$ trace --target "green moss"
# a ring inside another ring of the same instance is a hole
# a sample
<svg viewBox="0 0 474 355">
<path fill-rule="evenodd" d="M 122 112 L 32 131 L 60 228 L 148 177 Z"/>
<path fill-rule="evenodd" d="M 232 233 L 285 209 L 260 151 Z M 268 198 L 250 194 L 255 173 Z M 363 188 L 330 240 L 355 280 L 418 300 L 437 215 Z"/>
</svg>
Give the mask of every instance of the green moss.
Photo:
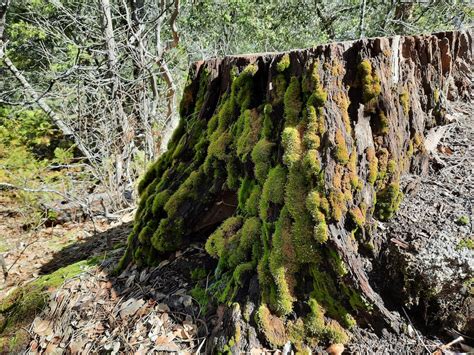
<svg viewBox="0 0 474 355">
<path fill-rule="evenodd" d="M 335 157 L 338 162 L 342 164 L 346 164 L 349 160 L 349 154 L 346 145 L 345 139 L 343 134 L 341 130 L 337 129 L 335 135 Z"/>
<path fill-rule="evenodd" d="M 256 313 L 255 320 L 257 324 L 262 331 L 265 337 L 270 344 L 276 347 L 280 347 L 287 343 L 287 336 L 284 325 L 282 320 L 277 317 L 273 316 L 270 312 L 268 308 L 265 304 L 261 304 Z"/>
<path fill-rule="evenodd" d="M 325 328 L 324 310 L 313 297 L 308 300 L 308 304 L 310 308 L 310 311 L 306 318 L 304 322 L 305 323 L 306 331 L 310 336 L 320 337 L 324 336 Z"/>
<path fill-rule="evenodd" d="M 290 81 L 290 83 L 287 88 L 284 97 L 284 110 L 285 124 L 288 126 L 294 126 L 299 122 L 300 118 L 300 114 L 302 107 L 301 96 L 300 83 L 298 78 L 293 76 Z"/>
<path fill-rule="evenodd" d="M 303 161 L 303 165 L 305 170 L 309 177 L 310 176 L 316 176 L 320 173 L 321 169 L 321 164 L 318 151 L 314 149 L 309 149 L 304 156 Z"/>
<path fill-rule="evenodd" d="M 169 199 L 171 195 L 169 190 L 165 190 L 159 192 L 155 194 L 153 201 L 152 210 L 152 212 L 155 216 L 159 214 L 160 211 L 164 206 Z"/>
<path fill-rule="evenodd" d="M 198 303 L 201 315 L 202 314 L 206 314 L 207 312 L 208 306 L 212 303 L 211 299 L 206 290 L 201 287 L 197 285 L 190 291 L 190 293 L 191 297 Z"/>
<path fill-rule="evenodd" d="M 461 240 L 456 247 L 457 250 L 465 248 L 470 250 L 474 250 L 474 239 L 471 237 L 466 237 Z"/>
<path fill-rule="evenodd" d="M 284 148 L 283 162 L 289 167 L 290 167 L 294 164 L 301 159 L 302 150 L 300 133 L 296 128 L 292 127 L 286 127 L 282 134 L 282 145 Z"/>
<path fill-rule="evenodd" d="M 344 195 L 340 190 L 334 189 L 330 191 L 329 196 L 329 201 L 331 208 L 331 215 L 333 219 L 333 220 L 337 222 L 341 220 L 344 213 L 345 213 L 347 209 Z"/>
<path fill-rule="evenodd" d="M 285 186 L 287 174 L 287 170 L 281 165 L 278 165 L 270 170 L 267 178 L 263 186 L 262 193 L 259 205 L 260 217 L 265 222 L 267 218 L 268 209 L 271 203 L 277 204 L 281 204 L 284 202 Z"/>
<path fill-rule="evenodd" d="M 266 104 L 264 107 L 263 113 L 264 117 L 262 130 L 261 135 L 264 138 L 271 139 L 273 135 L 273 128 L 274 130 L 271 114 L 272 116 L 273 109 L 271 104 Z"/>
<path fill-rule="evenodd" d="M 6 296 L 0 303 L 0 313 L 6 320 L 1 326 L 1 333 L 6 335 L 14 341 L 8 343 L 9 349 L 14 350 L 10 347 L 22 346 L 20 337 L 22 337 L 21 331 L 22 327 L 26 327 L 33 319 L 37 313 L 41 311 L 48 301 L 50 292 L 62 285 L 67 280 L 78 275 L 83 272 L 89 267 L 97 263 L 91 260 L 83 260 L 59 269 L 49 275 L 45 275 L 40 277 L 34 281 L 17 288 Z"/>
<path fill-rule="evenodd" d="M 376 98 L 380 95 L 381 89 L 380 80 L 378 76 L 374 72 L 372 66 L 369 60 L 365 58 L 358 66 L 358 70 L 362 86 L 362 94 L 363 102 L 366 103 Z"/>
<path fill-rule="evenodd" d="M 287 87 L 287 82 L 284 75 L 283 74 L 279 74 L 272 80 L 272 84 L 271 99 L 273 105 L 277 105 L 283 102 L 284 100 L 285 94 Z"/>
<path fill-rule="evenodd" d="M 470 221 L 468 216 L 464 215 L 460 216 L 456 221 L 456 223 L 459 225 L 464 225 L 462 226 L 468 225 Z"/>
<path fill-rule="evenodd" d="M 276 70 L 281 73 L 285 71 L 290 65 L 290 58 L 288 53 L 286 53 L 280 58 L 276 66 Z"/>
<path fill-rule="evenodd" d="M 330 320 L 325 329 L 325 334 L 328 339 L 330 343 L 346 344 L 349 340 L 349 337 L 343 328 L 337 321 L 333 320 Z"/>
<path fill-rule="evenodd" d="M 314 227 L 314 237 L 317 242 L 321 243 L 325 243 L 328 239 L 328 229 L 327 224 L 323 221 L 322 221 Z"/>
<path fill-rule="evenodd" d="M 381 133 L 385 135 L 386 134 L 388 134 L 389 130 L 389 121 L 387 117 L 386 116 L 385 112 L 381 111 L 379 111 L 378 118 L 379 118 L 380 132 Z"/>
<path fill-rule="evenodd" d="M 245 202 L 245 211 L 248 215 L 253 216 L 257 216 L 259 212 L 259 205 L 261 193 L 261 189 L 259 185 L 254 185 L 250 193 L 250 194 Z"/>
<path fill-rule="evenodd" d="M 360 227 L 363 227 L 365 223 L 365 215 L 362 210 L 358 207 L 357 206 L 352 208 L 349 211 L 351 218 L 356 225 Z"/>
<path fill-rule="evenodd" d="M 276 145 L 264 138 L 261 138 L 257 143 L 252 151 L 251 156 L 252 160 L 254 163 L 254 170 L 255 176 L 258 181 L 262 183 L 264 182 L 267 176 L 269 170 L 271 166 L 271 158 L 273 147 Z"/>
<path fill-rule="evenodd" d="M 197 281 L 201 280 L 207 277 L 208 271 L 207 273 L 206 269 L 198 267 L 198 268 L 192 270 L 190 276 L 192 280 Z"/>
<path fill-rule="evenodd" d="M 410 107 L 410 102 L 408 90 L 405 88 L 399 96 L 400 104 L 402 105 L 403 111 L 405 115 L 408 115 Z"/>
<path fill-rule="evenodd" d="M 375 207 L 375 216 L 381 220 L 385 221 L 392 217 L 394 213 L 398 210 L 400 204 L 403 196 L 403 194 L 400 190 L 399 183 L 397 182 L 393 182 L 383 189 L 377 193 L 377 201 Z"/>
<path fill-rule="evenodd" d="M 151 244 L 157 251 L 162 252 L 166 252 L 176 250 L 176 248 L 180 246 L 183 240 L 184 234 L 184 221 L 182 217 L 177 217 L 172 219 L 168 218 L 162 219 L 157 229 L 154 233 L 151 239 Z"/>
<path fill-rule="evenodd" d="M 238 138 L 236 146 L 237 156 L 244 162 L 246 161 L 247 157 L 252 151 L 258 140 L 260 133 L 262 124 L 260 116 L 256 110 L 247 110 L 242 114 L 244 123 L 243 130 Z"/>
<path fill-rule="evenodd" d="M 231 237 L 235 235 L 242 225 L 242 217 L 228 217 L 221 225 L 206 241 L 205 248 L 208 254 L 215 258 L 221 258 L 226 248 L 225 248 L 228 241 Z"/>
</svg>

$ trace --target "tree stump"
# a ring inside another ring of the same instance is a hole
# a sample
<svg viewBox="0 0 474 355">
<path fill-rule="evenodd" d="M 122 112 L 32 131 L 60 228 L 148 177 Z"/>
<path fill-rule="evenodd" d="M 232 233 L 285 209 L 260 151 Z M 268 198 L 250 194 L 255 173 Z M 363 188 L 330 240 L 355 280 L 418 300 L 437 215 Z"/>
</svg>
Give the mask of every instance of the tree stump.
<svg viewBox="0 0 474 355">
<path fill-rule="evenodd" d="M 395 213 L 403 196 L 399 184 L 401 176 L 409 171 L 421 174 L 427 169 L 428 155 L 424 147 L 424 131 L 444 122 L 443 100 L 468 96 L 472 60 L 472 31 L 439 33 L 432 35 L 365 39 L 351 42 L 333 43 L 286 53 L 269 53 L 212 59 L 192 65 L 180 107 L 181 120 L 166 151 L 146 173 L 139 185 L 140 201 L 123 266 L 132 261 L 141 265 L 155 264 L 172 252 L 198 239 L 206 238 L 206 251 L 218 261 L 211 293 L 220 302 L 236 302 L 229 317 L 253 323 L 263 341 L 274 347 L 283 347 L 289 340 L 298 348 L 319 342 L 344 343 L 355 323 L 398 331 L 402 325 L 401 317 L 387 308 L 379 294 L 373 289 L 365 260 L 372 258 L 380 244 L 371 233 L 377 220 L 385 221 Z M 237 348 L 251 350 L 239 345 L 243 338 L 237 325 L 234 334 L 226 334 L 227 343 L 214 344 L 221 350 Z"/>
</svg>

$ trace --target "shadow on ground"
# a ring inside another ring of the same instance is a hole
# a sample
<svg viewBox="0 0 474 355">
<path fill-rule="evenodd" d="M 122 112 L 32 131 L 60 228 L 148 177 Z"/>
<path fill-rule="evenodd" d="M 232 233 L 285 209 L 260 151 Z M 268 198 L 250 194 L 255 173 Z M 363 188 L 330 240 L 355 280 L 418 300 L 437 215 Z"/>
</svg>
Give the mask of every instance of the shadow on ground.
<svg viewBox="0 0 474 355">
<path fill-rule="evenodd" d="M 61 268 L 79 261 L 96 257 L 97 258 L 103 257 L 115 251 L 118 252 L 126 245 L 127 238 L 132 229 L 132 222 L 130 222 L 111 228 L 104 232 L 99 232 L 83 240 L 67 246 L 54 254 L 52 259 L 40 268 L 40 274 L 44 275 L 49 274 Z"/>
</svg>

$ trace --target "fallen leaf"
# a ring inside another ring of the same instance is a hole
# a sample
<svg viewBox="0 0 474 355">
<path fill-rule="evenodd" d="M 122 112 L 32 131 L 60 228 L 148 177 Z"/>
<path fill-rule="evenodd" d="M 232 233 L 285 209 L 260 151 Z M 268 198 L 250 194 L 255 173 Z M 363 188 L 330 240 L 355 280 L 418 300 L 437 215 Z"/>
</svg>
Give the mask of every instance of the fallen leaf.
<svg viewBox="0 0 474 355">
<path fill-rule="evenodd" d="M 128 317 L 132 316 L 142 307 L 145 302 L 143 299 L 135 300 L 137 299 L 132 298 L 128 300 L 122 305 L 122 306 L 120 310 L 120 316 L 122 319 Z"/>
<path fill-rule="evenodd" d="M 50 321 L 40 319 L 42 318 L 36 317 L 33 323 L 33 331 L 40 336 L 47 336 L 52 334 L 53 332 L 52 326 L 52 322 Z"/>
</svg>

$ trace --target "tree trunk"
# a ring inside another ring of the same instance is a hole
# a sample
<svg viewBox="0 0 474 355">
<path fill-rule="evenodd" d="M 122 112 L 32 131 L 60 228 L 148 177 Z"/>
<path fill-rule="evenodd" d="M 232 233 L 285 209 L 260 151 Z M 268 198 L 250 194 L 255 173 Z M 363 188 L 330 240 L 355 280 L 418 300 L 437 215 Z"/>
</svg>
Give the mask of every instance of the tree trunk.
<svg viewBox="0 0 474 355">
<path fill-rule="evenodd" d="M 207 236 L 206 251 L 218 261 L 211 293 L 221 302 L 238 301 L 247 320 L 254 324 L 263 340 L 278 348 L 290 341 L 298 347 L 315 340 L 342 343 L 348 340 L 348 332 L 355 323 L 399 331 L 403 323 L 398 313 L 389 310 L 380 295 L 374 290 L 368 267 L 380 245 L 371 232 L 378 220 L 385 221 L 395 213 L 403 196 L 399 185 L 401 176 L 409 171 L 423 174 L 429 158 L 423 144 L 425 130 L 444 121 L 439 105 L 440 93 L 445 93 L 451 80 L 456 83 L 455 89 L 461 97 L 470 90 L 469 74 L 472 64 L 472 32 L 451 32 L 425 36 L 365 39 L 352 42 L 335 43 L 287 53 L 235 56 L 195 63 L 191 69 L 180 107 L 181 121 L 172 138 L 167 152 L 149 169 L 138 187 L 141 199 L 129 245 L 121 266 L 132 261 L 140 265 L 154 264 L 168 253 Z M 218 341 L 210 347 L 249 350 L 248 336 L 238 336 L 239 325 L 233 334 L 226 334 L 227 344 Z M 242 320 L 236 305 L 230 318 Z"/>
</svg>

